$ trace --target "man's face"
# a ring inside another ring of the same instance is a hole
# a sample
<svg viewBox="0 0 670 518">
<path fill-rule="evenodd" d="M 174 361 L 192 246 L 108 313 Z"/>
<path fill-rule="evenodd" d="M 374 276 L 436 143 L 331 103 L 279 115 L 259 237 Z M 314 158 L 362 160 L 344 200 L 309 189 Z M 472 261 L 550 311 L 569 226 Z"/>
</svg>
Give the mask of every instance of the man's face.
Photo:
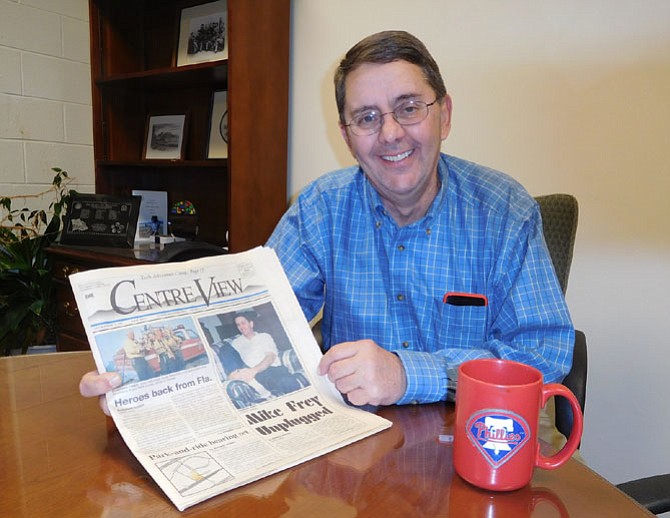
<svg viewBox="0 0 670 518">
<path fill-rule="evenodd" d="M 246 319 L 245 317 L 240 316 L 235 318 L 235 322 L 238 329 L 241 334 L 246 337 L 253 335 L 253 322 Z"/>
<path fill-rule="evenodd" d="M 396 203 L 404 199 L 418 199 L 431 185 L 435 178 L 441 143 L 448 136 L 450 129 L 451 101 L 448 95 L 443 102 L 432 105 L 426 119 L 414 125 L 400 126 L 390 113 L 384 116 L 380 132 L 366 136 L 354 135 L 348 127 L 340 126 L 341 132 L 352 153 L 382 198 Z M 420 68 L 405 61 L 397 61 L 386 64 L 363 64 L 350 73 L 345 82 L 346 98 L 344 117 L 348 123 L 357 113 L 366 109 L 375 109 L 383 113 L 393 111 L 401 101 L 409 99 L 432 103 L 436 96 L 433 90 L 424 78 Z"/>
</svg>

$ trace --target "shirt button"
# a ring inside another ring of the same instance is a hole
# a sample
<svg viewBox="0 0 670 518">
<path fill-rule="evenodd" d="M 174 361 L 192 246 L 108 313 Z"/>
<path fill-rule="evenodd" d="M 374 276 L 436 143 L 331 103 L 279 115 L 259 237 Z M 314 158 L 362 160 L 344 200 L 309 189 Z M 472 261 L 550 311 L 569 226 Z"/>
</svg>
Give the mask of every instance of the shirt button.
<svg viewBox="0 0 670 518">
<path fill-rule="evenodd" d="M 381 226 L 381 222 L 380 221 L 377 221 L 375 222 L 375 226 L 378 230 Z"/>
<path fill-rule="evenodd" d="M 397 300 L 399 301 L 403 301 L 405 298 L 403 294 L 398 294 L 397 296 Z"/>
<path fill-rule="evenodd" d="M 402 347 L 404 348 L 408 348 L 409 346 L 409 342 L 405 341 L 402 343 Z"/>
<path fill-rule="evenodd" d="M 431 235 L 431 229 L 429 228 L 426 229 L 426 234 L 429 235 Z"/>
<path fill-rule="evenodd" d="M 401 252 L 405 250 L 405 249 L 404 245 L 399 245 L 397 248 L 397 250 Z"/>
</svg>

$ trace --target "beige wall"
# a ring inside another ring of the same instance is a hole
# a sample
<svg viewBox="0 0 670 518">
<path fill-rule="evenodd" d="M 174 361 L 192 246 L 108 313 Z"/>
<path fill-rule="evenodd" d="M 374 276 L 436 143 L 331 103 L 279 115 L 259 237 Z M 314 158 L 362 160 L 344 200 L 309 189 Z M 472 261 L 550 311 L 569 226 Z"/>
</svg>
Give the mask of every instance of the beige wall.
<svg viewBox="0 0 670 518">
<path fill-rule="evenodd" d="M 49 186 L 53 177 L 52 167 L 60 167 L 67 170 L 75 180 L 70 186 L 84 192 L 93 191 L 94 175 L 93 163 L 88 18 L 88 4 L 86 0 L 28 0 L 16 1 L 0 0 L 0 195 L 8 196 L 41 192 Z M 41 203 L 45 207 L 52 200 L 48 198 Z M 31 200 L 30 208 L 38 204 Z"/>
<path fill-rule="evenodd" d="M 504 170 L 525 184 L 531 193 L 570 192 L 579 198 L 581 214 L 568 297 L 575 324 L 587 333 L 590 357 L 589 386 L 583 453 L 590 465 L 614 482 L 642 475 L 670 471 L 670 450 L 662 430 L 670 429 L 670 411 L 665 380 L 670 362 L 670 342 L 665 321 L 669 314 L 670 270 L 670 202 L 670 67 L 670 2 L 663 0 L 573 0 L 558 2 L 523 0 L 421 0 L 413 3 L 405 0 L 294 0 L 289 195 L 294 195 L 303 185 L 326 171 L 353 163 L 339 134 L 331 83 L 332 72 L 339 58 L 357 39 L 381 29 L 404 28 L 422 38 L 437 59 L 454 102 L 453 130 L 442 150 Z"/>
</svg>

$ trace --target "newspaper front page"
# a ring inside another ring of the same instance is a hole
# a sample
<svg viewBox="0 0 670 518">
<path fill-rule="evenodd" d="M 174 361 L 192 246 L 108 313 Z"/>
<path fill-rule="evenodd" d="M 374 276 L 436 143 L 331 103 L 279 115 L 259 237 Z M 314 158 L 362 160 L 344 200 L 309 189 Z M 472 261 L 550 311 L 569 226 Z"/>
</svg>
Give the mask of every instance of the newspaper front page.
<svg viewBox="0 0 670 518">
<path fill-rule="evenodd" d="M 316 374 L 321 353 L 273 249 L 260 247 L 246 252 L 182 262 L 91 270 L 69 276 L 98 370 L 119 372 L 124 383 L 106 396 L 110 412 L 128 447 L 180 511 L 211 497 L 347 445 L 391 426 L 390 422 L 374 414 L 348 406 L 328 378 Z"/>
</svg>

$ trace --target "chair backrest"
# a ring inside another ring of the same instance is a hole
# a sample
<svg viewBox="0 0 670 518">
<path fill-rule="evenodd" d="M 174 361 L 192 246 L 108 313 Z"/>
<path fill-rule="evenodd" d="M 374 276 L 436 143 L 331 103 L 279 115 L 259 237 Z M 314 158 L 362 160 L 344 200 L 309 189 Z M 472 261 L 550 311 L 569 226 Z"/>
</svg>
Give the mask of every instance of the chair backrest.
<svg viewBox="0 0 670 518">
<path fill-rule="evenodd" d="M 564 294 L 566 293 L 576 234 L 578 219 L 578 202 L 574 196 L 567 194 L 551 194 L 536 197 L 542 216 L 544 234 L 555 271 Z"/>
<path fill-rule="evenodd" d="M 566 292 L 572 259 L 578 220 L 578 202 L 574 196 L 567 194 L 552 194 L 536 197 L 542 215 L 543 231 L 548 248 L 556 274 L 564 294 Z M 581 407 L 583 413 L 585 406 L 587 368 L 588 364 L 586 338 L 583 332 L 576 330 L 572 365 L 570 371 L 562 383 L 574 393 Z M 567 437 L 572 427 L 573 420 L 571 407 L 565 398 L 556 398 L 555 404 L 556 414 L 555 422 L 557 429 Z"/>
</svg>

